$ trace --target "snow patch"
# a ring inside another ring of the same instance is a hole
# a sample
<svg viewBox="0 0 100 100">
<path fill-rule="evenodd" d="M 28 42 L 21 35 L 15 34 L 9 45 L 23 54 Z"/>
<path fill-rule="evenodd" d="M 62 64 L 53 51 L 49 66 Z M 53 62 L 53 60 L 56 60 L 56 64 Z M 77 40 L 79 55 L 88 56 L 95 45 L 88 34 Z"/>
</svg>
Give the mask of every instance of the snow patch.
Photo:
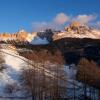
<svg viewBox="0 0 100 100">
<path fill-rule="evenodd" d="M 37 45 L 40 44 L 42 45 L 49 44 L 49 41 L 45 38 L 41 39 L 43 38 L 37 37 L 35 38 L 31 41 L 31 44 Z"/>
<path fill-rule="evenodd" d="M 76 72 L 77 74 L 77 69 L 74 68 L 74 66 L 66 66 L 68 65 L 64 66 L 65 71 L 67 75 L 67 78 L 70 79 L 74 79 L 75 81 Z"/>
</svg>

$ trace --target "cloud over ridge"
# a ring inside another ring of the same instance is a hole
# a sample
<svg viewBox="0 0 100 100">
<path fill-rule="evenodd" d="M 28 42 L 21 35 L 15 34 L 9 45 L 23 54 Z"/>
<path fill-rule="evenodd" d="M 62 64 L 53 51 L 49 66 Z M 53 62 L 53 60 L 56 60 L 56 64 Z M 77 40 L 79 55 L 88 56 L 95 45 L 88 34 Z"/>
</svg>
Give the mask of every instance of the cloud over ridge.
<svg viewBox="0 0 100 100">
<path fill-rule="evenodd" d="M 34 22 L 32 25 L 32 29 L 36 31 L 39 31 L 44 30 L 48 28 L 55 29 L 60 29 L 63 25 L 68 24 L 68 23 L 73 21 L 77 21 L 81 24 L 89 24 L 90 26 L 91 22 L 93 24 L 92 22 L 96 20 L 97 16 L 93 14 L 88 14 L 90 15 L 86 14 L 81 14 L 74 16 L 70 17 L 72 16 L 66 14 L 62 12 L 57 14 L 55 14 L 57 15 L 53 17 L 55 18 L 51 18 L 53 19 L 49 22 L 44 21 L 40 22 Z M 100 22 L 99 22 L 96 24 L 100 26 Z"/>
</svg>

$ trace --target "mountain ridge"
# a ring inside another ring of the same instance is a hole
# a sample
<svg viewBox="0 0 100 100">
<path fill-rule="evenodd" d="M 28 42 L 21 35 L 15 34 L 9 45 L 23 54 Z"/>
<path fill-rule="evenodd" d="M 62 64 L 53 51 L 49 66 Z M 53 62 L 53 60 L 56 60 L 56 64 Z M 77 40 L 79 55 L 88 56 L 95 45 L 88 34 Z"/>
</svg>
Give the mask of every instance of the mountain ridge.
<svg viewBox="0 0 100 100">
<path fill-rule="evenodd" d="M 63 38 L 87 38 L 96 39 L 100 39 L 100 30 L 95 29 L 86 25 L 82 25 L 78 22 L 75 21 L 73 22 L 68 26 L 67 25 L 64 29 L 64 31 L 54 31 L 50 29 L 44 30 L 46 31 L 35 32 L 29 33 L 27 32 L 23 29 L 22 29 L 17 32 L 12 34 L 8 33 L 4 33 L 0 34 L 0 41 L 10 41 L 15 40 L 13 41 L 28 42 L 34 44 L 48 44 L 49 42 L 57 40 Z"/>
</svg>

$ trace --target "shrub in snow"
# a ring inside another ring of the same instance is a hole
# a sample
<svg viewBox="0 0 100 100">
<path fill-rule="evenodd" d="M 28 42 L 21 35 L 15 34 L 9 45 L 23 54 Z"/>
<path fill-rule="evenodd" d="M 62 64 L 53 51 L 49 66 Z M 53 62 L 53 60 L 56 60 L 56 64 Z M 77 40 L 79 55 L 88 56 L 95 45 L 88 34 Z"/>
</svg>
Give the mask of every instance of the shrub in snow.
<svg viewBox="0 0 100 100">
<path fill-rule="evenodd" d="M 0 56 L 0 64 L 4 63 L 5 62 L 1 54 Z"/>
<path fill-rule="evenodd" d="M 5 66 L 1 65 L 0 66 L 0 72 L 2 72 L 5 68 Z"/>
<path fill-rule="evenodd" d="M 3 60 L 2 55 L 0 55 L 0 72 L 4 71 L 2 70 L 5 69 L 5 66 L 1 65 L 5 62 L 4 59 Z"/>
<path fill-rule="evenodd" d="M 8 94 L 14 93 L 13 92 L 15 88 L 15 84 L 7 84 L 5 87 L 4 92 Z"/>
</svg>

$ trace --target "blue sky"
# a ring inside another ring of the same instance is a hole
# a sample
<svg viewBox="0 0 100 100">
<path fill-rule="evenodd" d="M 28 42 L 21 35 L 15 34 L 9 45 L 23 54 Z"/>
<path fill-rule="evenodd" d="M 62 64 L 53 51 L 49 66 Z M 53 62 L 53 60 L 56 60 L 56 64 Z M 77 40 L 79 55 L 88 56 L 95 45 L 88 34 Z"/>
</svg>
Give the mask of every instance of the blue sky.
<svg viewBox="0 0 100 100">
<path fill-rule="evenodd" d="M 27 31 L 34 31 L 38 30 L 38 28 L 50 27 L 61 28 L 65 25 L 69 23 L 71 21 L 76 19 L 77 20 L 83 23 L 98 26 L 99 28 L 100 22 L 100 0 L 0 0 L 0 33 L 3 32 L 8 32 L 12 33 L 18 31 L 18 29 L 23 28 Z"/>
</svg>

